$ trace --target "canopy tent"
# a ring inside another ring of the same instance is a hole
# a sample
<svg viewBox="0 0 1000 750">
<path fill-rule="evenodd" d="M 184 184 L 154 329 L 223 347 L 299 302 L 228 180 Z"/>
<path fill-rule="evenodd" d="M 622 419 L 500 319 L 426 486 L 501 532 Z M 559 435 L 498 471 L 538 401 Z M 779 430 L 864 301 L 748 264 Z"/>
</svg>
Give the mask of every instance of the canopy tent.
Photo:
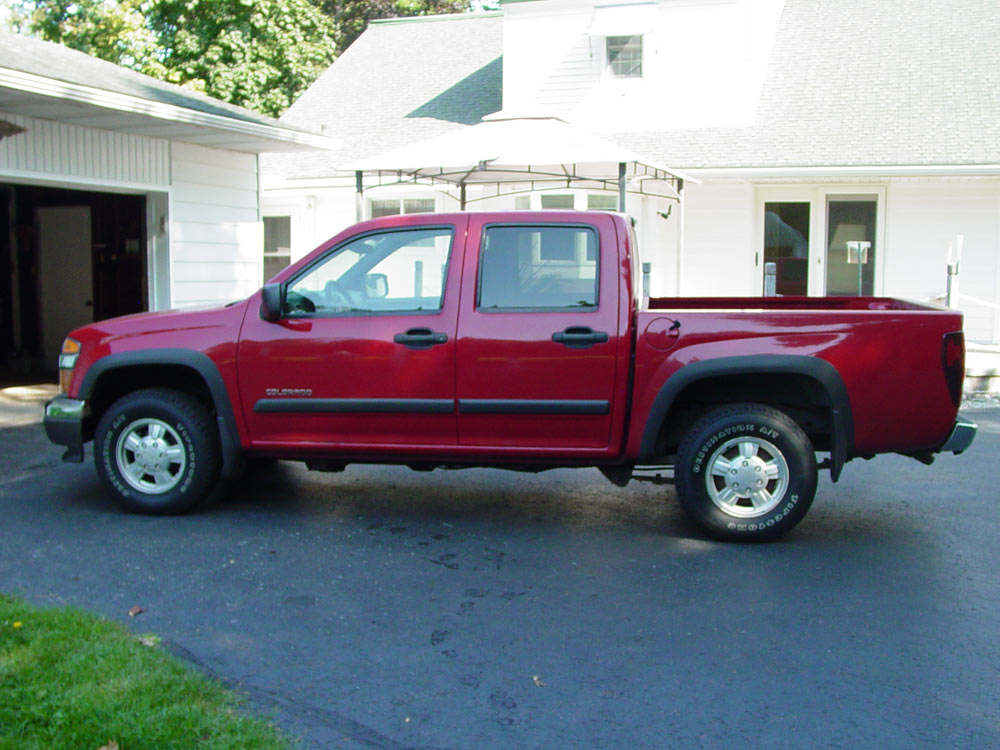
<svg viewBox="0 0 1000 750">
<path fill-rule="evenodd" d="M 620 210 L 624 211 L 626 192 L 679 201 L 687 175 L 644 159 L 637 154 L 551 116 L 511 116 L 501 112 L 487 117 L 481 123 L 400 148 L 344 167 L 356 174 L 359 217 L 364 189 L 399 184 L 428 184 L 437 186 L 445 192 L 455 191 L 462 210 L 471 202 L 520 193 L 557 188 L 575 188 L 618 192 Z M 468 186 L 481 186 L 480 191 L 470 197 Z"/>
</svg>

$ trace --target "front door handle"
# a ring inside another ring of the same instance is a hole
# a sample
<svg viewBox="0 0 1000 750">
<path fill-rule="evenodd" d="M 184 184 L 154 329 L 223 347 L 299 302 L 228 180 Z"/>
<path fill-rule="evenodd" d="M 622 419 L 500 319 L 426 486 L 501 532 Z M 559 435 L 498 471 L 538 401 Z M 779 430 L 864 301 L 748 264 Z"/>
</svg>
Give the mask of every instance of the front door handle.
<svg viewBox="0 0 1000 750">
<path fill-rule="evenodd" d="M 551 338 L 555 342 L 560 343 L 570 348 L 586 348 L 594 344 L 607 342 L 610 336 L 605 332 L 595 331 L 591 328 L 586 326 L 571 326 L 560 332 L 554 333 Z"/>
<path fill-rule="evenodd" d="M 412 328 L 403 333 L 399 333 L 395 335 L 393 339 L 395 343 L 402 344 L 410 349 L 427 349 L 435 345 L 446 343 L 448 339 L 447 333 L 439 332 L 435 332 L 428 328 Z"/>
</svg>

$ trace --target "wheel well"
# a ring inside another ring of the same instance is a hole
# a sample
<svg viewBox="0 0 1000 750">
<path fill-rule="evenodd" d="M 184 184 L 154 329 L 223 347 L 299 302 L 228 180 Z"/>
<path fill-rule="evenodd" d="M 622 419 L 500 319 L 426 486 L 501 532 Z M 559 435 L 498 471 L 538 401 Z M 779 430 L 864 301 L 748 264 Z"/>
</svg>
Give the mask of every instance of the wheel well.
<svg viewBox="0 0 1000 750">
<path fill-rule="evenodd" d="M 674 455 L 683 436 L 702 415 L 719 406 L 732 403 L 749 402 L 764 404 L 780 410 L 799 424 L 817 451 L 831 450 L 833 429 L 833 404 L 831 396 L 823 384 L 808 375 L 781 373 L 751 373 L 736 375 L 724 375 L 704 378 L 685 387 L 672 402 L 663 422 L 657 441 L 656 454 L 660 458 Z"/>
<path fill-rule="evenodd" d="M 126 394 L 142 389 L 157 387 L 168 388 L 189 394 L 205 404 L 209 411 L 214 414 L 214 403 L 208 386 L 201 374 L 191 367 L 174 364 L 141 364 L 118 367 L 101 374 L 88 396 L 89 415 L 84 423 L 84 441 L 92 439 L 98 422 L 104 413 L 113 403 Z"/>
</svg>

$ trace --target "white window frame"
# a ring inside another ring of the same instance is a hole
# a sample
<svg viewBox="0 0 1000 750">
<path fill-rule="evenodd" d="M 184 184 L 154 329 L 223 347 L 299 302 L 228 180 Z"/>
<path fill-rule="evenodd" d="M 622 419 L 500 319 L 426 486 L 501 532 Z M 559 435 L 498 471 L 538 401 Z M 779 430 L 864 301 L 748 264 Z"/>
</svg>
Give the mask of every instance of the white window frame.
<svg viewBox="0 0 1000 750">
<path fill-rule="evenodd" d="M 604 71 L 607 78 L 618 81 L 641 80 L 645 77 L 647 43 L 646 42 L 646 34 L 617 34 L 603 37 L 604 41 Z M 611 55 L 611 39 L 633 39 L 638 37 L 639 43 L 639 74 L 626 74 L 615 72 Z"/>
<path fill-rule="evenodd" d="M 430 211 L 424 212 L 412 212 L 415 213 L 430 213 L 440 210 L 437 197 L 424 194 L 415 195 L 411 194 L 409 195 L 371 196 L 367 198 L 365 207 L 366 211 L 366 218 L 374 218 L 373 204 L 376 202 L 382 202 L 386 203 L 393 202 L 397 204 L 399 209 L 398 213 L 390 215 L 412 215 L 404 213 L 405 202 L 409 200 L 416 200 L 433 202 L 433 206 Z"/>
<path fill-rule="evenodd" d="M 544 210 L 567 210 L 582 211 L 591 210 L 618 211 L 618 203 L 619 197 L 617 192 L 608 192 L 593 190 L 557 188 L 557 189 L 537 191 L 526 195 L 514 196 L 513 210 L 543 210 L 542 196 L 547 195 L 571 195 L 574 199 L 574 204 L 572 208 L 559 209 L 555 208 L 548 208 Z M 591 209 L 588 204 L 588 197 L 591 195 L 608 196 L 614 199 L 614 208 L 606 208 Z M 527 198 L 527 206 L 518 206 L 518 203 L 523 203 Z"/>
<path fill-rule="evenodd" d="M 302 233 L 301 220 L 302 222 L 302 209 L 298 204 L 288 203 L 263 205 L 260 212 L 259 239 L 261 251 L 259 268 L 261 285 L 266 281 L 265 272 L 264 218 L 288 217 L 290 221 L 290 251 L 288 257 L 290 266 L 302 257 L 304 253 L 296 251 L 297 243 Z"/>
</svg>

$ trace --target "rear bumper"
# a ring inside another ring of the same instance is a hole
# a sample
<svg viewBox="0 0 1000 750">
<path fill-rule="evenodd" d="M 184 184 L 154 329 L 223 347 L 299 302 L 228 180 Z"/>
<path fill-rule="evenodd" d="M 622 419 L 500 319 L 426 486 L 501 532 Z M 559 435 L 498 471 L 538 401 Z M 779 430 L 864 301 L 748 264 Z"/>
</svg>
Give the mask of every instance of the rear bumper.
<svg viewBox="0 0 1000 750">
<path fill-rule="evenodd" d="M 64 462 L 82 463 L 84 459 L 83 436 L 83 424 L 86 413 L 86 401 L 75 399 L 64 396 L 58 396 L 46 404 L 44 420 L 45 431 L 50 441 L 67 449 L 62 458 Z"/>
<path fill-rule="evenodd" d="M 972 443 L 976 435 L 977 429 L 977 425 L 973 422 L 961 416 L 958 416 L 954 427 L 949 437 L 937 450 L 937 452 L 951 452 L 957 455 L 965 451 Z"/>
</svg>

